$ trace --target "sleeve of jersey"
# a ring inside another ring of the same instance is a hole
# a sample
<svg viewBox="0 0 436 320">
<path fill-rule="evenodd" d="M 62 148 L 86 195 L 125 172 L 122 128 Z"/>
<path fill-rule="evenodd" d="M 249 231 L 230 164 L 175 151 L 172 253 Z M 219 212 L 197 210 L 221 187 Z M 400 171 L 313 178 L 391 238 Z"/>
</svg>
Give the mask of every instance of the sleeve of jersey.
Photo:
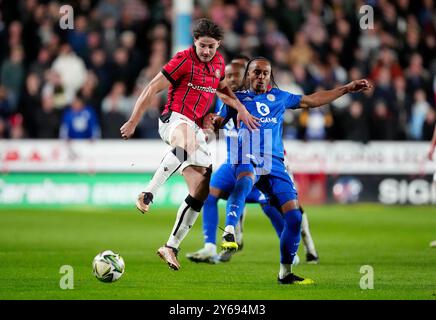
<svg viewBox="0 0 436 320">
<path fill-rule="evenodd" d="M 214 112 L 220 115 L 219 112 L 220 114 L 221 109 L 222 109 L 224 104 L 221 99 L 218 98 L 216 102 Z"/>
<path fill-rule="evenodd" d="M 188 58 L 183 55 L 184 54 L 178 53 L 162 68 L 162 72 L 165 77 L 171 82 L 171 84 L 175 85 L 180 78 L 185 74 L 187 73 L 187 69 L 189 66 Z"/>
<path fill-rule="evenodd" d="M 224 120 L 221 126 L 223 127 L 229 120 L 236 116 L 236 111 L 232 108 L 229 107 L 221 102 L 221 106 L 219 110 L 217 111 L 217 115 L 223 118 L 224 118 Z"/>
<path fill-rule="evenodd" d="M 236 115 L 237 115 L 237 113 L 235 109 L 226 105 L 219 99 L 217 99 L 217 102 L 215 110 L 216 114 L 228 120 Z M 235 92 L 236 97 L 241 101 L 243 97 L 243 96 L 241 93 L 237 92 Z"/>
<path fill-rule="evenodd" d="M 301 101 L 302 95 L 296 95 L 291 93 L 287 93 L 288 97 L 287 95 L 286 104 L 285 102 L 286 109 L 298 109 Z"/>
</svg>

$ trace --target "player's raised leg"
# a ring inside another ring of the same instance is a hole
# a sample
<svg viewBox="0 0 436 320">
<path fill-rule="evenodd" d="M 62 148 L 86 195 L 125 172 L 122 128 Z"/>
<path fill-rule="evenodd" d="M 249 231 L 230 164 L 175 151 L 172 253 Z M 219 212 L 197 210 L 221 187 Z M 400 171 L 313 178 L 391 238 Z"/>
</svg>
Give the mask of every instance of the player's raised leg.
<svg viewBox="0 0 436 320">
<path fill-rule="evenodd" d="M 146 188 L 138 197 L 136 204 L 137 208 L 143 213 L 148 212 L 150 205 L 159 189 L 174 172 L 176 172 L 187 158 L 195 152 L 197 146 L 194 132 L 185 121 L 185 119 L 180 115 L 176 113 L 171 113 L 168 117 L 168 119 L 160 119 L 160 127 L 159 132 L 163 140 L 174 148 L 166 154 L 162 160 L 152 179 Z"/>
</svg>

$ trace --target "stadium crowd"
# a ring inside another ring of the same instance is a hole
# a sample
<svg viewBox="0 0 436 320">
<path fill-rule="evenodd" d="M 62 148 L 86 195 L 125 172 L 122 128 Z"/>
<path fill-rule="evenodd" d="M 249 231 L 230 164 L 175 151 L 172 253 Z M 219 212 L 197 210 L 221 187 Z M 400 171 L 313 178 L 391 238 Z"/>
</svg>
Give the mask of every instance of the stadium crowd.
<svg viewBox="0 0 436 320">
<path fill-rule="evenodd" d="M 251 57 L 262 55 L 273 61 L 276 80 L 280 88 L 296 93 L 309 93 L 322 88 L 328 89 L 351 80 L 367 77 L 376 84 L 374 90 L 364 94 L 347 95 L 328 106 L 304 112 L 289 111 L 285 117 L 284 139 L 325 140 L 349 140 L 365 142 L 372 140 L 430 140 L 436 121 L 436 14 L 434 0 L 359 1 L 337 0 L 274 0 L 254 1 L 196 0 L 192 20 L 207 16 L 224 28 L 225 36 L 220 50 L 227 60 L 241 54 Z M 125 121 L 142 89 L 171 57 L 172 0 L 104 0 L 54 1 L 21 0 L 0 2 L 0 137 L 13 139 L 28 138 L 52 138 L 79 139 L 120 138 L 119 128 Z M 164 104 L 164 93 L 146 113 L 135 135 L 136 138 L 158 138 L 158 117 Z M 74 30 L 64 30 L 59 25 L 61 4 L 71 4 L 74 9 Z M 375 14 L 373 28 L 361 28 L 360 21 L 363 15 L 359 10 L 365 4 L 372 5 Z"/>
</svg>

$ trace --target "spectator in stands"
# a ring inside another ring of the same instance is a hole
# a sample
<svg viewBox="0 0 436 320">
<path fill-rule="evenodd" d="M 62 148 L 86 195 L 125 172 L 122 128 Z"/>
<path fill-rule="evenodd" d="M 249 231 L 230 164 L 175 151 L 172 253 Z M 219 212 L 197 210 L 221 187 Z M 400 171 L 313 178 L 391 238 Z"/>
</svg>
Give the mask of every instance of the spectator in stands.
<svg viewBox="0 0 436 320">
<path fill-rule="evenodd" d="M 95 74 L 91 71 L 87 72 L 87 73 L 85 82 L 79 91 L 80 96 L 83 98 L 84 104 L 92 107 L 97 114 L 99 116 L 101 112 L 100 107 L 101 96 L 100 98 L 99 93 L 96 89 L 97 87 L 98 80 Z"/>
<path fill-rule="evenodd" d="M 49 139 L 55 139 L 59 137 L 60 119 L 60 114 L 59 110 L 56 110 L 54 106 L 54 100 L 53 96 L 49 95 L 45 95 L 42 99 L 42 107 L 36 110 L 34 118 L 35 125 L 36 131 L 36 138 Z"/>
<path fill-rule="evenodd" d="M 388 141 L 395 140 L 396 136 L 396 127 L 395 120 L 386 103 L 384 100 L 377 100 L 372 111 L 370 119 L 370 138 L 373 140 L 386 140 Z"/>
<path fill-rule="evenodd" d="M 120 135 L 119 128 L 126 122 L 127 118 L 124 113 L 119 110 L 119 104 L 115 103 L 111 103 L 109 102 L 106 107 L 103 111 L 101 118 L 102 130 L 102 138 L 107 139 L 119 139 Z"/>
<path fill-rule="evenodd" d="M 414 97 L 414 102 L 412 106 L 412 110 L 411 115 L 409 126 L 409 138 L 416 140 L 421 140 L 423 137 L 423 126 L 428 112 L 431 107 L 426 99 L 426 95 L 424 90 L 420 89 L 415 92 Z"/>
<path fill-rule="evenodd" d="M 96 114 L 92 107 L 85 105 L 82 97 L 76 96 L 73 101 L 70 107 L 65 110 L 62 121 L 60 131 L 60 138 L 65 139 L 96 139 L 101 137 L 100 128 L 98 123 Z"/>
<path fill-rule="evenodd" d="M 37 110 L 41 110 L 41 82 L 37 74 L 31 73 L 27 76 L 25 90 L 19 105 L 19 110 L 23 117 L 23 124 L 27 134 L 31 138 L 37 137 L 37 131 L 34 120 Z"/>
<path fill-rule="evenodd" d="M 395 109 L 394 114 L 396 116 L 397 126 L 397 138 L 400 140 L 406 140 L 408 133 L 408 119 L 410 118 L 411 114 L 412 99 L 406 90 L 406 82 L 404 77 L 396 77 L 393 84 L 394 94 L 394 99 L 392 103 Z"/>
<path fill-rule="evenodd" d="M 347 115 L 344 119 L 343 126 L 344 124 L 344 139 L 353 141 L 366 143 L 369 140 L 368 123 L 367 115 L 361 102 L 357 100 L 354 100 L 349 107 Z"/>
<path fill-rule="evenodd" d="M 108 16 L 103 19 L 102 24 L 103 29 L 102 32 L 102 37 L 104 45 L 103 48 L 105 52 L 109 55 L 113 55 L 112 54 L 115 50 L 117 46 L 118 40 L 117 38 L 116 19 L 110 16 Z"/>
<path fill-rule="evenodd" d="M 390 48 L 384 47 L 379 53 L 377 58 L 377 62 L 371 72 L 370 77 L 372 80 L 377 82 L 379 78 L 381 70 L 387 70 L 390 74 L 390 78 L 394 80 L 398 77 L 403 76 L 402 68 L 397 61 L 397 59 L 394 53 Z"/>
<path fill-rule="evenodd" d="M 89 68 L 90 70 L 92 52 L 93 52 L 101 48 L 102 44 L 101 36 L 100 32 L 93 30 L 94 31 L 90 31 L 87 33 L 86 44 L 84 51 L 83 59 L 88 70 Z"/>
<path fill-rule="evenodd" d="M 103 97 L 110 91 L 112 81 L 110 71 L 110 66 L 107 60 L 107 56 L 104 50 L 100 49 L 97 49 L 91 52 L 89 69 L 96 75 L 98 80 L 96 90 L 99 97 Z"/>
<path fill-rule="evenodd" d="M 69 44 L 63 44 L 60 49 L 58 57 L 53 61 L 52 70 L 59 74 L 64 91 L 66 100 L 67 103 L 71 103 L 75 96 L 78 91 L 85 81 L 86 77 L 86 68 L 84 63 L 82 59 L 75 54 L 72 50 Z"/>
<path fill-rule="evenodd" d="M 290 49 L 289 54 L 288 62 L 291 67 L 298 65 L 305 67 L 313 60 L 314 53 L 313 50 L 309 44 L 305 32 L 300 31 L 295 34 L 295 42 Z"/>
<path fill-rule="evenodd" d="M 30 73 L 34 73 L 38 76 L 40 80 L 43 80 L 45 76 L 45 72 L 50 68 L 51 62 L 51 58 L 49 50 L 44 47 L 39 50 L 39 51 L 37 59 L 33 62 L 32 63 L 29 70 Z"/>
<path fill-rule="evenodd" d="M 393 81 L 390 70 L 386 67 L 382 67 L 379 71 L 373 96 L 375 100 L 382 100 L 387 104 L 389 111 L 394 109 L 393 103 L 395 95 L 394 90 L 392 85 Z"/>
<path fill-rule="evenodd" d="M 124 31 L 120 36 L 120 46 L 127 51 L 129 63 L 133 71 L 132 73 L 136 79 L 140 69 L 144 66 L 144 60 L 142 55 L 139 50 L 136 46 L 136 36 L 134 32 L 130 31 Z"/>
<path fill-rule="evenodd" d="M 299 123 L 302 128 L 303 136 L 301 137 L 305 140 L 323 140 L 327 139 L 328 135 L 328 129 L 333 125 L 333 119 L 328 109 L 322 108 L 318 108 L 320 109 L 306 110 L 302 111 L 300 115 Z"/>
<path fill-rule="evenodd" d="M 423 63 L 422 56 L 418 53 L 414 53 L 411 57 L 409 65 L 406 71 L 406 75 L 407 89 L 409 93 L 413 93 L 420 89 L 423 89 L 427 95 L 431 93 L 431 77 L 428 71 L 423 68 Z"/>
<path fill-rule="evenodd" d="M 122 82 L 118 81 L 113 84 L 111 92 L 105 97 L 102 103 L 102 113 L 107 114 L 111 112 L 116 112 L 121 114 L 123 118 L 128 118 L 132 109 L 133 105 L 130 100 L 126 96 L 126 85 Z M 119 130 L 120 126 L 117 126 L 118 130 Z M 120 135 L 118 131 L 118 136 Z"/>
<path fill-rule="evenodd" d="M 63 110 L 68 103 L 67 96 L 60 76 L 57 72 L 50 69 L 46 74 L 46 81 L 44 86 L 42 90 L 42 95 L 49 95 L 53 96 L 54 102 L 54 107 L 58 110 Z"/>
<path fill-rule="evenodd" d="M 1 72 L 0 79 L 1 83 L 7 90 L 7 95 L 8 101 L 12 110 L 15 110 L 21 95 L 21 91 L 23 83 L 25 76 L 25 71 L 23 63 L 24 55 L 23 49 L 20 47 L 13 47 L 11 50 L 9 59 L 4 62 L 1 66 Z"/>
<path fill-rule="evenodd" d="M 115 51 L 113 55 L 113 64 L 111 69 L 112 79 L 114 82 L 118 81 L 126 83 L 127 88 L 131 89 L 134 82 L 134 72 L 129 62 L 129 57 L 128 52 L 126 49 L 119 47 Z"/>
<path fill-rule="evenodd" d="M 11 117 L 9 123 L 10 121 L 9 130 L 10 138 L 15 139 L 21 139 L 28 138 L 26 135 L 25 130 L 23 126 L 23 118 L 21 114 L 17 113 Z"/>
<path fill-rule="evenodd" d="M 87 40 L 88 35 L 87 30 L 87 26 L 88 22 L 85 16 L 76 16 L 74 23 L 74 29 L 68 33 L 68 42 L 73 50 L 82 60 L 86 60 L 87 46 L 88 45 Z"/>
</svg>

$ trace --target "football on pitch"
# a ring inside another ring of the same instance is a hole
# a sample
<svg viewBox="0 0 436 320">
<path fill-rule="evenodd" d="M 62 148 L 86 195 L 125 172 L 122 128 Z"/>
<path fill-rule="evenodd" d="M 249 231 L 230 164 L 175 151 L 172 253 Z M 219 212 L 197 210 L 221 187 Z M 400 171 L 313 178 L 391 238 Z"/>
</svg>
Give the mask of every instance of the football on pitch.
<svg viewBox="0 0 436 320">
<path fill-rule="evenodd" d="M 121 278 L 124 272 L 125 268 L 125 264 L 123 258 L 119 254 L 114 252 L 110 250 L 107 250 L 100 253 L 94 258 L 93 263 L 93 273 L 97 279 L 103 282 L 114 282 Z"/>
</svg>

